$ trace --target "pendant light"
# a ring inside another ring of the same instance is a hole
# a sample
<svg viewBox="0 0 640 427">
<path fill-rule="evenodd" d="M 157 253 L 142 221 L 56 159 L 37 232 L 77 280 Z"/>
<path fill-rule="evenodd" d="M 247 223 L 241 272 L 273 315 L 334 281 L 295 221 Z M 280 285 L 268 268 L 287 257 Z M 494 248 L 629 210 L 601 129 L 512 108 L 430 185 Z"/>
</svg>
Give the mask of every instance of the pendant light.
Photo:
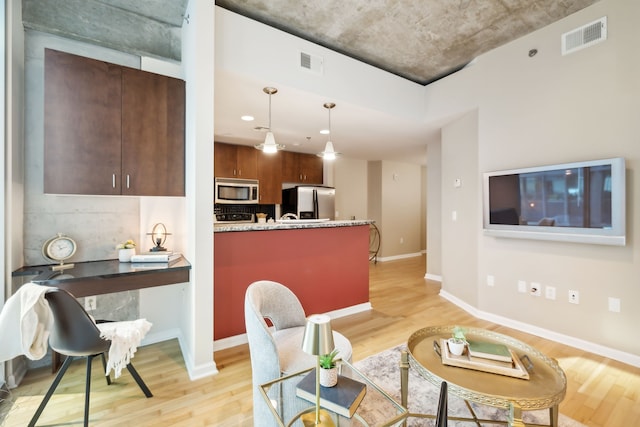
<svg viewBox="0 0 640 427">
<path fill-rule="evenodd" d="M 324 151 L 317 154 L 317 155 L 325 160 L 335 160 L 336 156 L 341 153 L 335 152 L 333 145 L 331 141 L 331 110 L 337 105 L 334 103 L 326 103 L 323 105 L 329 112 L 329 138 L 325 146 Z"/>
<path fill-rule="evenodd" d="M 264 143 L 256 145 L 255 146 L 256 149 L 263 151 L 263 153 L 271 154 L 276 152 L 285 148 L 285 145 L 277 144 L 271 129 L 271 95 L 277 93 L 277 89 L 272 87 L 265 87 L 262 91 L 269 95 L 269 124 L 267 133 L 265 139 Z"/>
</svg>

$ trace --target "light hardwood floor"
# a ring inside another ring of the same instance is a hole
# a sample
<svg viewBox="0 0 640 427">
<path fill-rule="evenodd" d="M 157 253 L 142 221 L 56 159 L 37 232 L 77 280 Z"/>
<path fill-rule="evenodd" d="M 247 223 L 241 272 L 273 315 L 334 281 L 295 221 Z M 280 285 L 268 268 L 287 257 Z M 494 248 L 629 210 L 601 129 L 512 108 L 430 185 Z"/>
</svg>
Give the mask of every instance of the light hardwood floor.
<svg viewBox="0 0 640 427">
<path fill-rule="evenodd" d="M 615 361 L 484 321 L 476 319 L 439 296 L 439 283 L 424 280 L 424 257 L 374 264 L 370 268 L 370 298 L 373 310 L 332 321 L 332 326 L 350 339 L 354 348 L 354 362 L 406 341 L 412 331 L 428 325 L 455 324 L 482 327 L 508 334 L 533 345 L 558 360 L 568 377 L 567 395 L 560 407 L 560 412 L 589 426 L 624 427 L 640 425 L 640 370 Z M 216 352 L 214 356 L 219 372 L 216 376 L 191 382 L 188 378 L 177 342 L 173 340 L 140 348 L 134 360 L 135 365 L 154 394 L 153 398 L 146 400 L 127 372 L 108 389 L 96 365 L 94 369 L 90 417 L 92 426 L 252 426 L 251 378 L 248 347 L 244 345 Z M 84 366 L 83 362 L 74 362 L 40 419 L 39 425 L 71 426 L 82 425 Z M 53 378 L 46 368 L 30 372 L 21 385 L 12 392 L 13 404 L 3 426 L 23 426 L 27 424 Z M 0 405 L 0 414 L 8 409 Z"/>
</svg>

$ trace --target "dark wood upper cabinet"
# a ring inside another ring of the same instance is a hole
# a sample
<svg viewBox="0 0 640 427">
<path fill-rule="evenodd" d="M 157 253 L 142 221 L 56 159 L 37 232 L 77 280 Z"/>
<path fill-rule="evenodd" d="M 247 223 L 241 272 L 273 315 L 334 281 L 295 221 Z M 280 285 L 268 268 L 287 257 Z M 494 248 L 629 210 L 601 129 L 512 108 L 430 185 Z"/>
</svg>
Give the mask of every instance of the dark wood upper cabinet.
<svg viewBox="0 0 640 427">
<path fill-rule="evenodd" d="M 291 152 L 283 151 L 283 169 L 282 176 L 283 182 L 314 184 L 323 184 L 323 159 L 315 155 L 309 154 Z"/>
<path fill-rule="evenodd" d="M 185 87 L 183 81 L 139 70 L 124 68 L 122 74 L 122 195 L 149 195 L 184 196 L 185 156 L 184 134 L 185 128 Z"/>
<path fill-rule="evenodd" d="M 259 204 L 282 204 L 282 153 L 268 154 L 258 152 L 258 177 L 260 188 Z"/>
<path fill-rule="evenodd" d="M 121 67 L 94 60 L 47 49 L 45 53 L 44 161 L 44 193 L 84 194 L 120 194 L 120 180 L 118 175 L 121 167 Z"/>
<path fill-rule="evenodd" d="M 45 49 L 45 108 L 44 193 L 73 194 L 167 196 L 184 196 L 185 149 L 184 142 L 185 118 L 185 81 L 52 50 Z"/>
<path fill-rule="evenodd" d="M 258 151 L 254 147 L 222 143 L 214 143 L 214 177 L 232 178 L 257 179 L 258 175 L 257 171 Z"/>
</svg>

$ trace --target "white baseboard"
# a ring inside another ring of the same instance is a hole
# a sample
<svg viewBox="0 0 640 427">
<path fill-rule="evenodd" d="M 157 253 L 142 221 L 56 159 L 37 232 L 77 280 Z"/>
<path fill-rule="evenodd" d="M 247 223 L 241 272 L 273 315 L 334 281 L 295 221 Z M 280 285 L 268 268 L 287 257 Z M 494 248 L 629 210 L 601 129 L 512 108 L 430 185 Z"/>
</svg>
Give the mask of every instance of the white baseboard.
<svg viewBox="0 0 640 427">
<path fill-rule="evenodd" d="M 439 294 L 444 298 L 456 305 L 475 317 L 508 327 L 553 341 L 625 363 L 635 367 L 640 367 L 640 356 L 618 350 L 578 338 L 562 334 L 546 329 L 522 322 L 479 310 L 451 294 L 445 291 L 441 290 Z"/>
<path fill-rule="evenodd" d="M 324 313 L 328 315 L 333 319 L 335 319 L 373 309 L 370 302 L 369 302 L 364 303 Z M 214 350 L 217 351 L 248 343 L 246 333 L 217 340 L 216 339 L 213 343 Z"/>
<path fill-rule="evenodd" d="M 419 253 L 412 253 L 397 255 L 385 257 L 378 257 L 377 260 L 379 262 L 384 262 L 402 259 L 410 258 L 418 256 L 422 256 L 425 254 L 421 252 L 417 252 Z"/>
<path fill-rule="evenodd" d="M 442 277 L 441 275 L 437 275 L 428 273 L 425 275 L 425 279 L 430 280 L 436 281 L 441 283 L 442 281 Z"/>
<path fill-rule="evenodd" d="M 181 351 L 189 377 L 192 381 L 214 375 L 218 373 L 217 367 L 214 360 L 196 366 L 192 355 L 185 343 L 181 332 L 179 328 L 174 328 L 157 333 L 151 333 L 147 334 L 142 342 L 143 346 L 173 339 L 178 339 L 179 344 Z"/>
<path fill-rule="evenodd" d="M 19 356 L 6 362 L 6 379 L 7 387 L 11 389 L 18 387 L 21 382 L 27 373 L 28 369 L 26 358 L 23 356 Z"/>
</svg>

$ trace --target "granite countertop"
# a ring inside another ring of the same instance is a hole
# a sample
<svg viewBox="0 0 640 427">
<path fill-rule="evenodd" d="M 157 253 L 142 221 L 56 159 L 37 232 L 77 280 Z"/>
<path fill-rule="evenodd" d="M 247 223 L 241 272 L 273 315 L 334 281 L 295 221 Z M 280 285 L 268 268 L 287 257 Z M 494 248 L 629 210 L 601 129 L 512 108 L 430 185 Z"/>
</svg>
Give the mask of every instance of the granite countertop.
<svg viewBox="0 0 640 427">
<path fill-rule="evenodd" d="M 301 229 L 322 228 L 331 228 L 369 225 L 375 222 L 372 220 L 330 220 L 326 221 L 310 220 L 307 222 L 303 220 L 293 220 L 291 221 L 282 221 L 270 223 L 240 223 L 230 224 L 218 223 L 214 224 L 214 232 L 264 231 Z"/>
</svg>

